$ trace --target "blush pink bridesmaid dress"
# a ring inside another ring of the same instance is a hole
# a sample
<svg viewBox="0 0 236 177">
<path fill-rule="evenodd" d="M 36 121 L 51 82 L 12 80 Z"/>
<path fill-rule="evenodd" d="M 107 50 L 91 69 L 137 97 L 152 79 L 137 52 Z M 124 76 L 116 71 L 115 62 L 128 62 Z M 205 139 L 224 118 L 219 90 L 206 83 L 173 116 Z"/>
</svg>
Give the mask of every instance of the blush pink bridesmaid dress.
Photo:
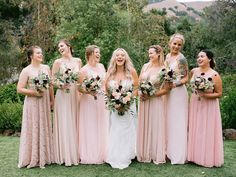
<svg viewBox="0 0 236 177">
<path fill-rule="evenodd" d="M 189 124 L 188 147 L 188 160 L 202 166 L 207 167 L 218 167 L 222 166 L 224 162 L 223 145 L 222 131 L 221 118 L 219 103 L 219 99 L 210 99 L 202 98 L 201 97 L 199 101 L 199 96 L 194 93 L 191 96 L 190 104 L 189 119 Z M 206 79 L 213 76 L 219 74 L 215 71 L 211 70 L 206 72 L 204 76 Z M 198 68 L 196 68 L 193 73 L 193 77 L 200 76 L 201 74 Z"/>
</svg>

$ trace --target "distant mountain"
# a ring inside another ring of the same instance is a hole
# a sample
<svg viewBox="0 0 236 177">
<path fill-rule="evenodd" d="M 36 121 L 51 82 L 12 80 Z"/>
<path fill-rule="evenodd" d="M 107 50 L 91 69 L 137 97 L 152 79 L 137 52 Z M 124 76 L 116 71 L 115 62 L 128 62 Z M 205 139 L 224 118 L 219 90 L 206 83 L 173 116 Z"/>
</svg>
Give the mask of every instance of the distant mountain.
<svg viewBox="0 0 236 177">
<path fill-rule="evenodd" d="M 149 4 L 146 6 L 144 10 L 146 11 L 150 11 L 152 9 L 157 9 L 161 11 L 166 11 L 168 16 L 173 16 L 177 17 L 184 16 L 189 16 L 197 20 L 201 19 L 200 18 L 200 14 L 203 9 L 204 8 L 211 5 L 211 4 L 215 2 L 209 1 L 203 1 L 205 2 L 200 1 L 186 2 L 185 3 L 176 1 L 177 0 L 149 0 Z"/>
</svg>

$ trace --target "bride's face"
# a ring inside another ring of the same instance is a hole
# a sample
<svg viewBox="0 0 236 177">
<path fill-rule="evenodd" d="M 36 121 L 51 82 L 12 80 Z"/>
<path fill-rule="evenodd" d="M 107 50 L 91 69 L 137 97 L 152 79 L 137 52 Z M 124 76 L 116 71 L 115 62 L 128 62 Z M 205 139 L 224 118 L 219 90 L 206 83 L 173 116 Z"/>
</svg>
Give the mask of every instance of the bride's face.
<svg viewBox="0 0 236 177">
<path fill-rule="evenodd" d="M 116 64 L 117 66 L 121 66 L 125 64 L 125 59 L 126 61 L 125 54 L 122 50 L 118 50 L 120 51 L 117 51 L 115 61 L 116 59 Z"/>
</svg>

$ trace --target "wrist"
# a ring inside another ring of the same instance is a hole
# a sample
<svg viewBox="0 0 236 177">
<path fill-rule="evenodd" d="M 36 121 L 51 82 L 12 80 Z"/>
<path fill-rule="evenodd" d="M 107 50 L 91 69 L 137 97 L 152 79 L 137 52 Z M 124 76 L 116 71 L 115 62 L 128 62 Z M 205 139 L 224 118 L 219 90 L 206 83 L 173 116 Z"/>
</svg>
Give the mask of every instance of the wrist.
<svg viewBox="0 0 236 177">
<path fill-rule="evenodd" d="M 179 81 L 175 81 L 174 83 L 176 87 L 182 86 L 183 84 L 180 79 Z"/>
</svg>

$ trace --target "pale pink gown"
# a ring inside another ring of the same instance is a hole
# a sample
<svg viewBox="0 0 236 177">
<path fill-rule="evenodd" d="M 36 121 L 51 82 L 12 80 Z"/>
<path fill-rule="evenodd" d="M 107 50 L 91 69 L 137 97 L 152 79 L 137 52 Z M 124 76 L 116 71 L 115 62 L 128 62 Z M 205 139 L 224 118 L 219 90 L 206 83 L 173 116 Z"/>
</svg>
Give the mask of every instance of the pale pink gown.
<svg viewBox="0 0 236 177">
<path fill-rule="evenodd" d="M 100 94 L 97 95 L 97 100 L 93 99 L 95 98 L 89 94 L 82 94 L 80 101 L 80 112 L 79 116 L 80 120 L 79 127 L 79 150 L 81 162 L 83 164 L 99 164 L 104 163 L 107 153 L 108 126 L 108 122 L 109 120 L 108 116 L 108 112 L 105 107 L 104 95 Z M 105 69 L 100 63 L 98 68 L 94 69 L 87 64 L 80 71 L 85 72 L 88 77 L 92 76 L 94 77 L 98 75 L 104 80 L 105 74 Z"/>
<path fill-rule="evenodd" d="M 53 163 L 52 132 L 50 112 L 50 98 L 48 90 L 44 92 L 43 97 L 33 97 L 25 96 L 23 111 L 22 126 L 21 131 L 20 144 L 19 157 L 19 161 L 18 166 L 19 168 L 27 166 L 27 168 L 36 167 L 36 166 L 43 167 L 47 164 Z M 28 89 L 33 87 L 30 83 L 30 79 L 37 77 L 39 72 L 43 72 L 49 75 L 49 71 L 50 71 L 49 67 L 45 65 L 41 65 L 39 71 L 36 70 L 29 65 L 29 66 L 23 69 L 20 75 L 19 82 L 27 82 Z"/>
<path fill-rule="evenodd" d="M 69 93 L 61 89 L 57 89 L 55 100 L 54 112 L 53 127 L 53 135 L 54 155 L 55 163 L 60 164 L 65 164 L 65 166 L 78 165 L 79 161 L 78 144 L 78 135 L 77 128 L 78 120 L 79 98 L 78 91 L 76 83 L 71 84 Z M 63 71 L 67 68 L 71 69 L 75 72 L 79 72 L 78 62 L 76 60 L 73 62 L 68 64 L 61 61 L 60 70 Z"/>
<path fill-rule="evenodd" d="M 200 165 L 207 167 L 214 167 L 212 166 L 218 167 L 222 166 L 224 162 L 223 145 L 222 131 L 220 110 L 219 103 L 219 99 L 207 99 L 201 97 L 199 101 L 199 96 L 193 93 L 191 97 L 190 103 L 189 120 L 189 125 L 188 148 L 188 160 Z M 204 76 L 207 80 L 208 77 L 213 77 L 214 75 L 218 75 L 217 71 L 211 70 L 206 72 Z M 193 78 L 201 75 L 201 74 L 198 68 L 196 68 L 193 74 Z"/>
<path fill-rule="evenodd" d="M 172 165 L 173 164 L 184 164 L 187 158 L 187 137 L 188 115 L 188 94 L 187 89 L 185 85 L 184 85 L 174 88 L 173 87 L 167 96 L 167 156 L 170 160 Z M 173 69 L 176 73 L 179 73 L 179 61 L 183 56 L 181 53 L 179 56 L 173 63 L 169 64 L 169 67 Z M 177 80 L 181 80 L 180 75 L 177 78 Z M 187 59 L 182 59 L 185 60 Z"/>
<path fill-rule="evenodd" d="M 166 124 L 165 125 L 166 117 L 166 99 L 164 95 L 159 97 L 153 97 L 145 101 L 140 101 L 139 104 L 138 120 L 137 137 L 137 157 L 138 161 L 143 162 L 149 162 L 153 161 L 156 164 L 165 163 L 166 153 L 166 128 L 165 130 Z M 141 79 L 149 79 L 154 82 L 157 78 L 160 71 L 156 70 L 155 72 L 151 72 L 147 70 L 148 64 L 144 70 L 141 74 Z"/>
</svg>

